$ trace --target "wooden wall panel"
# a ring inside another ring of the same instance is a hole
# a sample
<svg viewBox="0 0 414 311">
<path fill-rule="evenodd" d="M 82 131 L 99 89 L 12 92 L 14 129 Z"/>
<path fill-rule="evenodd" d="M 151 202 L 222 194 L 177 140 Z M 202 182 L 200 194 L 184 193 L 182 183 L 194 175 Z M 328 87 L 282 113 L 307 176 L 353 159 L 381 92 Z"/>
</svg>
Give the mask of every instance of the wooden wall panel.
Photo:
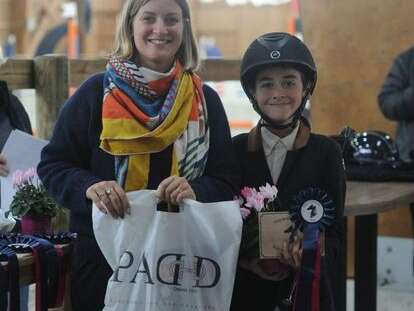
<svg viewBox="0 0 414 311">
<path fill-rule="evenodd" d="M 192 2 L 193 23 L 194 29 L 198 38 L 202 36 L 208 36 L 216 39 L 216 43 L 226 58 L 241 58 L 245 50 L 252 40 L 263 33 L 275 31 L 287 31 L 289 19 L 291 15 L 290 3 L 278 5 L 268 5 L 256 7 L 252 5 L 246 5 L 228 6 L 224 2 L 210 3 L 202 3 Z"/>
<path fill-rule="evenodd" d="M 350 125 L 357 130 L 376 129 L 394 133 L 394 123 L 389 121 L 384 118 L 378 108 L 376 97 L 379 89 L 394 57 L 401 51 L 414 44 L 414 29 L 412 21 L 412 12 L 414 12 L 414 1 L 410 0 L 349 0 L 345 1 L 329 0 L 302 0 L 301 12 L 305 41 L 311 49 L 317 62 L 319 79 L 317 88 L 312 103 L 312 117 L 315 130 L 327 134 L 337 133 L 343 126 Z"/>
</svg>

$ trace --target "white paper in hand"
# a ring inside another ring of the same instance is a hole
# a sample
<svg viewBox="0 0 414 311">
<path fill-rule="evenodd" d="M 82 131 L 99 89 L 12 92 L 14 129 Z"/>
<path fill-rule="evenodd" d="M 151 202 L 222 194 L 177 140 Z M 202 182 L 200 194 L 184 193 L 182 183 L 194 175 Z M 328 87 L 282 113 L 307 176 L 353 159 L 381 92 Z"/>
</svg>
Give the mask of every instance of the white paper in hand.
<svg viewBox="0 0 414 311">
<path fill-rule="evenodd" d="M 13 173 L 17 170 L 26 170 L 32 167 L 36 167 L 40 161 L 40 157 L 41 151 L 48 141 L 36 138 L 26 133 L 19 130 L 13 130 L 9 136 L 1 152 L 6 158 L 10 173 L 6 178 L 11 184 L 12 180 Z"/>
</svg>

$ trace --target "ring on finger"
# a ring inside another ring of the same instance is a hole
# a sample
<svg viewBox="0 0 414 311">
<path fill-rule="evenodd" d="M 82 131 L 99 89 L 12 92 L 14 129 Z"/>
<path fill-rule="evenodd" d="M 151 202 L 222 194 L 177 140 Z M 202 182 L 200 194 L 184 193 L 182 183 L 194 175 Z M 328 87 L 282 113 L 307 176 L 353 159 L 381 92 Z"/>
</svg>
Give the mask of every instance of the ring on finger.
<svg viewBox="0 0 414 311">
<path fill-rule="evenodd" d="M 112 192 L 112 187 L 109 187 L 105 189 L 105 193 L 108 195 L 110 195 Z"/>
<path fill-rule="evenodd" d="M 105 195 L 105 193 L 101 193 L 97 192 L 98 197 L 101 198 Z"/>
</svg>

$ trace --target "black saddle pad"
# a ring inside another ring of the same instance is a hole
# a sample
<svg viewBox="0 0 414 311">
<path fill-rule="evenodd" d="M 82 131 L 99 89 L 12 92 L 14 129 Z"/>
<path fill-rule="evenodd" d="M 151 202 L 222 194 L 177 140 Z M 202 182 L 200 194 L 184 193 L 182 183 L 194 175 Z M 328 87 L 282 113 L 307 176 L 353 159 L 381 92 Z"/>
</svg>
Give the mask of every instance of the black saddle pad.
<svg viewBox="0 0 414 311">
<path fill-rule="evenodd" d="M 347 180 L 364 181 L 379 181 L 377 182 L 386 181 L 414 181 L 414 168 L 407 167 L 395 168 L 386 168 L 374 165 L 366 165 L 352 164 L 348 163 L 346 166 L 346 170 Z"/>
</svg>

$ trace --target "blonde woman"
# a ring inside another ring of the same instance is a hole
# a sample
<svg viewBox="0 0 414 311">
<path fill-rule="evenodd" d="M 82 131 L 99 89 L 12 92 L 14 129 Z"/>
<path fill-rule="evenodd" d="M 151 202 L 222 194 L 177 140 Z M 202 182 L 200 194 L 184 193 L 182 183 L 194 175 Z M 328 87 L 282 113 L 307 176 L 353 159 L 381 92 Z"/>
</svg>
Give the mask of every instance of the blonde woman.
<svg viewBox="0 0 414 311">
<path fill-rule="evenodd" d="M 226 116 L 219 97 L 212 89 L 204 85 L 194 73 L 199 61 L 197 49 L 192 31 L 188 2 L 184 0 L 127 0 L 122 10 L 116 35 L 114 52 L 109 59 L 105 73 L 94 75 L 84 83 L 63 107 L 49 145 L 44 148 L 38 170 L 39 175 L 50 193 L 64 206 L 71 210 L 70 228 L 79 235 L 74 248 L 72 275 L 72 299 L 74 310 L 102 310 L 107 282 L 112 272 L 101 253 L 93 236 L 91 216 L 92 202 L 103 212 L 115 218 L 127 216 L 129 207 L 125 192 L 143 189 L 157 189 L 160 199 L 173 206 L 187 197 L 201 201 L 218 201 L 232 199 L 237 179 L 233 165 L 230 134 Z"/>
</svg>

